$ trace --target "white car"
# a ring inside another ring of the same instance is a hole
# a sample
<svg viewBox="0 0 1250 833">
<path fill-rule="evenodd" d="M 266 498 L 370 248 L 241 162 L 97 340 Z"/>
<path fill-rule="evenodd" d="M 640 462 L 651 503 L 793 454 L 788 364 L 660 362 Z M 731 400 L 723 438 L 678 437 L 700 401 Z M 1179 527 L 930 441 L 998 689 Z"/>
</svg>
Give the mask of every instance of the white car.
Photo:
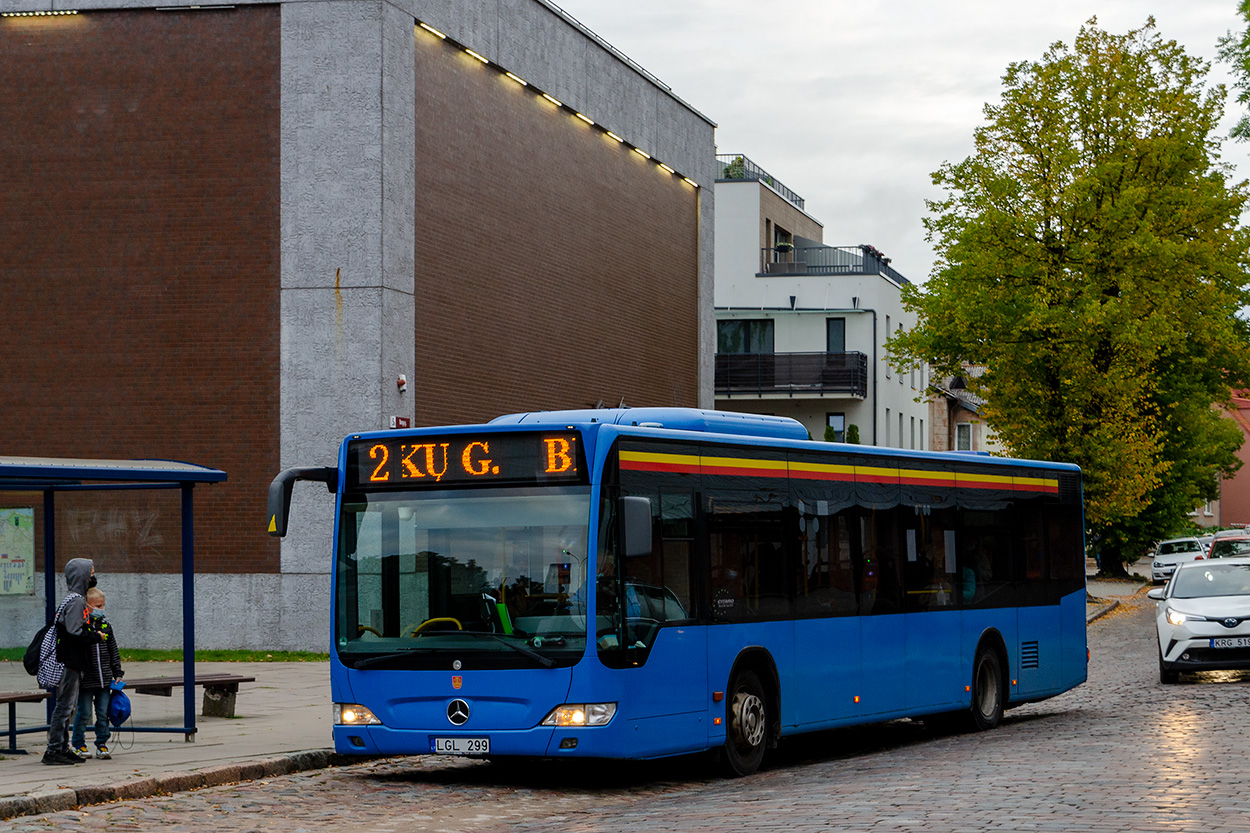
<svg viewBox="0 0 1250 833">
<path fill-rule="evenodd" d="M 1160 682 L 1176 683 L 1180 673 L 1190 671 L 1233 669 L 1250 669 L 1250 558 L 1222 558 L 1179 564 L 1165 587 L 1150 590 L 1147 596 L 1157 602 L 1156 624 L 1159 648 Z"/>
<path fill-rule="evenodd" d="M 1206 551 L 1197 537 L 1186 537 L 1161 541 L 1157 544 L 1152 558 L 1151 571 L 1152 582 L 1157 585 L 1165 582 L 1179 563 L 1204 559 Z"/>
</svg>

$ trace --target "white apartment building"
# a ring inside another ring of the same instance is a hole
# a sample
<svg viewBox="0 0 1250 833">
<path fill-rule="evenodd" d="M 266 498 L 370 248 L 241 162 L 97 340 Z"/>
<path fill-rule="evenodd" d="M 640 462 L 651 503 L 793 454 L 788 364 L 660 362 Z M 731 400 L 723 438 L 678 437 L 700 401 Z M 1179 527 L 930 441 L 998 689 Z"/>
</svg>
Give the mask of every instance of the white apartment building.
<svg viewBox="0 0 1250 833">
<path fill-rule="evenodd" d="M 789 416 L 803 422 L 814 439 L 823 439 L 829 426 L 839 442 L 857 432 L 860 444 L 911 449 L 928 449 L 929 407 L 923 396 L 928 380 L 923 365 L 899 373 L 892 368 L 884 345 L 888 334 L 910 328 L 916 319 L 902 307 L 901 290 L 908 282 L 879 251 L 870 245 L 830 246 L 823 243 L 823 225 L 804 210 L 804 200 L 743 155 L 718 155 L 715 222 L 714 301 L 718 343 L 715 358 L 715 402 L 718 409 Z"/>
</svg>

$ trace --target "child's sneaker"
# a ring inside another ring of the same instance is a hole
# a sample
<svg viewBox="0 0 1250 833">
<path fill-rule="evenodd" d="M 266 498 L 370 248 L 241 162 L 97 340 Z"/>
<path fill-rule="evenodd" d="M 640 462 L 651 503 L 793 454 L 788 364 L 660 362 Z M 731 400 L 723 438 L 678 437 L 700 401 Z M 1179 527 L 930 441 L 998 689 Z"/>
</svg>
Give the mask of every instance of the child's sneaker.
<svg viewBox="0 0 1250 833">
<path fill-rule="evenodd" d="M 99 759 L 111 759 L 111 754 L 107 746 L 103 745 L 96 746 L 96 752 L 95 757 Z"/>
<path fill-rule="evenodd" d="M 81 758 L 85 758 L 89 757 L 88 747 L 84 744 L 77 747 L 72 750 L 74 754 L 75 754 Z"/>
</svg>

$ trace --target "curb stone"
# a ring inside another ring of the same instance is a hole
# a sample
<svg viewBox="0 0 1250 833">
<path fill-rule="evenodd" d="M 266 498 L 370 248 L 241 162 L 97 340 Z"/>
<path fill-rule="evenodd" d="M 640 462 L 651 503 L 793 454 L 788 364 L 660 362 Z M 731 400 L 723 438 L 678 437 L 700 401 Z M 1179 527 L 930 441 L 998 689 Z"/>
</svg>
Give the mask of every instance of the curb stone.
<svg viewBox="0 0 1250 833">
<path fill-rule="evenodd" d="M 1087 625 L 1107 615 L 1119 607 L 1120 603 L 1118 600 L 1113 600 L 1102 605 L 1092 612 L 1087 611 Z"/>
<path fill-rule="evenodd" d="M 0 798 L 0 820 L 27 815 L 36 815 L 74 809 L 81 806 L 119 800 L 136 799 L 289 774 L 302 771 L 326 768 L 344 763 L 345 759 L 328 749 L 316 749 L 241 763 L 225 765 L 187 772 L 175 772 L 117 783 L 37 791 L 26 795 Z"/>
</svg>

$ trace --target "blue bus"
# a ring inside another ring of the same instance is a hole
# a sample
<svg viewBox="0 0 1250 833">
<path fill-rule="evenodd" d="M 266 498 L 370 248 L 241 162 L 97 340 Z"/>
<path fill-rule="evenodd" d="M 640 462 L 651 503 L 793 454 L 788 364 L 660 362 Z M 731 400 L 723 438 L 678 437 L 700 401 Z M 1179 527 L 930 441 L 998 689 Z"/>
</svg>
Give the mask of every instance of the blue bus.
<svg viewBox="0 0 1250 833">
<path fill-rule="evenodd" d="M 1076 466 L 954 453 L 931 453 L 811 441 L 800 423 L 786 418 L 677 408 L 623 408 L 513 414 L 482 424 L 354 434 L 344 439 L 335 467 L 292 469 L 277 475 L 269 491 L 269 532 L 284 535 L 295 480 L 322 481 L 335 495 L 331 684 L 336 752 L 365 755 L 428 754 L 645 759 L 711 750 L 729 775 L 747 775 L 787 735 L 903 717 L 983 731 L 997 725 L 1005 708 L 1059 694 L 1087 679 L 1082 481 Z"/>
</svg>

